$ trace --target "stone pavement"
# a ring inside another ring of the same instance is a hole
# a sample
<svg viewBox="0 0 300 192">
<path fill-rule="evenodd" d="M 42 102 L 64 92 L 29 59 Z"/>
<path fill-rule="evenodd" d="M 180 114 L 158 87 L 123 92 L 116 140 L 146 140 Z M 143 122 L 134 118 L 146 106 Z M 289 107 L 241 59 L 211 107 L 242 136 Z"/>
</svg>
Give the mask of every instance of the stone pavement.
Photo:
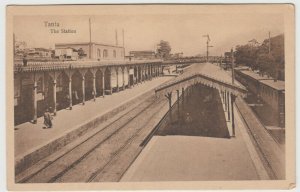
<svg viewBox="0 0 300 192">
<path fill-rule="evenodd" d="M 255 150 L 240 116 L 236 114 L 236 137 L 230 139 L 207 137 L 183 136 L 157 136 L 153 137 L 144 150 L 124 175 L 121 181 L 198 181 L 221 180 L 252 180 L 269 179 L 266 171 Z M 238 114 L 236 108 L 234 113 Z"/>
<path fill-rule="evenodd" d="M 67 133 L 73 129 L 78 125 L 102 114 L 104 114 L 114 108 L 123 104 L 148 91 L 169 80 L 174 77 L 157 77 L 159 78 L 154 78 L 150 81 L 145 81 L 144 83 L 136 85 L 130 89 L 127 89 L 114 94 L 105 96 L 104 98 L 98 97 L 95 102 L 92 100 L 86 101 L 85 105 L 80 104 L 73 106 L 73 110 L 66 109 L 59 111 L 53 120 L 53 128 L 49 129 L 44 129 L 43 121 L 43 117 L 38 118 L 37 124 L 33 124 L 28 122 L 15 126 L 14 136 L 15 146 L 14 145 L 15 153 L 15 157 L 23 156 L 27 154 L 33 150 L 44 145 L 48 143 L 55 138 L 62 136 Z"/>
</svg>

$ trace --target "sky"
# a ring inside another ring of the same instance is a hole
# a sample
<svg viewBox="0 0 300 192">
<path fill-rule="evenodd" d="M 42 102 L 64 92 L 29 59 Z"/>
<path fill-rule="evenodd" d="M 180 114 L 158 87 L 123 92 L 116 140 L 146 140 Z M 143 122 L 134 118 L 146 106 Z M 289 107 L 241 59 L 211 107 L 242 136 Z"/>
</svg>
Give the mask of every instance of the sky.
<svg viewBox="0 0 300 192">
<path fill-rule="evenodd" d="M 268 37 L 269 30 L 272 36 L 284 33 L 284 22 L 283 17 L 280 13 L 247 12 L 243 13 L 242 11 L 221 13 L 215 12 L 186 12 L 178 14 L 174 11 L 169 13 L 162 12 L 131 14 L 117 14 L 77 15 L 46 15 L 14 16 L 14 32 L 17 41 L 25 41 L 28 47 L 35 47 L 54 48 L 55 43 L 85 42 L 89 42 L 89 17 L 91 20 L 91 25 L 92 41 L 105 44 L 116 44 L 115 35 L 116 29 L 118 33 L 118 44 L 122 46 L 123 42 L 122 37 L 122 31 L 124 28 L 124 35 L 125 49 L 127 53 L 133 50 L 154 50 L 161 39 L 169 42 L 172 49 L 171 53 L 183 52 L 185 56 L 190 56 L 199 54 L 206 55 L 206 39 L 203 35 L 209 34 L 211 41 L 210 55 L 220 55 L 229 50 L 237 45 L 245 44 L 250 40 L 254 38 L 261 42 Z M 60 33 L 54 34 L 49 31 L 52 29 L 69 29 L 76 30 L 76 33 Z M 59 27 L 46 27 L 44 22 L 54 22 L 59 23 Z"/>
</svg>

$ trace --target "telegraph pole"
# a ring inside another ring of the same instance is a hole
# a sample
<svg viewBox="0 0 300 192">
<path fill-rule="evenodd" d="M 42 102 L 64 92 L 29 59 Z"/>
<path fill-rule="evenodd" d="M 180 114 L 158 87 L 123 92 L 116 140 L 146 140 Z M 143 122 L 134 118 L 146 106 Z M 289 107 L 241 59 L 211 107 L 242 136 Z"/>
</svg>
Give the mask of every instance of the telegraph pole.
<svg viewBox="0 0 300 192">
<path fill-rule="evenodd" d="M 15 41 L 16 43 L 15 38 L 15 33 L 13 33 L 13 57 L 15 60 Z"/>
<path fill-rule="evenodd" d="M 91 51 L 92 53 L 91 49 L 92 45 L 91 40 L 91 20 L 89 17 L 89 37 L 90 35 L 89 44 L 89 59 L 91 59 Z"/>
<path fill-rule="evenodd" d="M 117 28 L 115 31 L 116 44 L 117 47 L 118 45 L 118 37 Z"/>
<path fill-rule="evenodd" d="M 209 47 L 214 47 L 209 45 L 210 39 L 209 34 L 205 35 L 202 36 L 207 38 L 207 43 L 206 41 L 207 47 L 207 51 L 206 58 L 206 62 L 210 61 L 209 60 L 208 57 L 209 59 Z"/>
<path fill-rule="evenodd" d="M 122 35 L 123 45 L 124 57 L 125 59 L 125 46 L 124 33 L 124 29 L 122 29 Z"/>
<path fill-rule="evenodd" d="M 271 52 L 271 45 L 270 34 L 270 30 L 269 32 L 269 55 Z"/>
<path fill-rule="evenodd" d="M 231 50 L 232 64 L 232 84 L 234 84 L 234 77 L 235 79 L 234 74 L 234 66 L 235 68 L 234 63 L 234 56 L 233 47 Z"/>
</svg>

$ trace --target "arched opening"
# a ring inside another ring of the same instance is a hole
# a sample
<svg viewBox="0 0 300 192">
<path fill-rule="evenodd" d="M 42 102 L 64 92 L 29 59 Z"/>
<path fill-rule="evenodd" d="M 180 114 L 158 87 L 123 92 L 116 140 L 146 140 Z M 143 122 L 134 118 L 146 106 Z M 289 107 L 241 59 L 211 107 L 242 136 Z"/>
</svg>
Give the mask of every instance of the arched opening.
<svg viewBox="0 0 300 192">
<path fill-rule="evenodd" d="M 82 101 L 83 96 L 82 91 L 82 76 L 79 71 L 76 71 L 72 76 L 72 104 L 75 105 L 81 103 Z"/>
<path fill-rule="evenodd" d="M 15 119 L 15 123 L 18 124 L 26 122 L 32 120 L 33 108 L 33 88 L 34 84 L 31 74 L 22 74 L 21 81 L 20 80 L 21 86 L 20 95 L 20 103 L 19 112 L 20 116 L 19 116 Z"/>
<path fill-rule="evenodd" d="M 141 82 L 141 78 L 142 74 L 140 73 L 142 73 L 141 68 L 139 65 L 138 70 L 138 75 L 137 73 L 138 77 L 137 75 L 138 82 Z"/>
<path fill-rule="evenodd" d="M 116 92 L 117 91 L 116 87 L 117 89 L 117 75 L 116 68 L 112 67 L 110 69 L 111 76 L 110 77 L 110 83 L 112 92 Z"/>
<path fill-rule="evenodd" d="M 105 48 L 103 51 L 103 58 L 107 58 L 108 56 L 108 52 Z"/>
<path fill-rule="evenodd" d="M 63 71 L 57 78 L 56 88 L 57 94 L 57 110 L 60 110 L 69 107 L 69 79 L 67 75 Z"/>
<path fill-rule="evenodd" d="M 129 71 L 127 70 L 130 70 L 126 67 L 124 67 L 124 86 L 125 88 L 129 86 Z"/>
<path fill-rule="evenodd" d="M 99 49 L 97 49 L 97 58 L 101 58 L 101 50 Z"/>
<path fill-rule="evenodd" d="M 85 97 L 86 101 L 90 100 L 91 98 L 92 100 L 94 95 L 93 90 L 93 76 L 92 72 L 88 70 L 85 75 Z"/>
<path fill-rule="evenodd" d="M 105 78 L 104 82 L 105 80 L 105 94 L 112 94 L 111 78 L 111 69 L 109 68 L 108 67 L 105 71 L 105 75 L 104 80 Z"/>
<path fill-rule="evenodd" d="M 134 72 L 133 77 L 134 83 L 137 83 L 138 70 L 136 66 L 134 68 Z"/>
<path fill-rule="evenodd" d="M 113 50 L 113 56 L 115 59 L 117 55 L 116 50 Z"/>
<path fill-rule="evenodd" d="M 103 82 L 104 84 L 103 79 L 103 75 L 101 70 L 97 70 L 96 75 L 96 93 L 97 95 L 95 96 L 99 96 L 103 95 L 103 90 L 104 92 L 103 87 Z"/>
<path fill-rule="evenodd" d="M 118 76 L 117 81 L 118 79 L 118 84 L 119 88 L 122 88 L 123 86 L 123 72 L 121 67 L 119 67 L 117 68 L 118 72 Z"/>
</svg>

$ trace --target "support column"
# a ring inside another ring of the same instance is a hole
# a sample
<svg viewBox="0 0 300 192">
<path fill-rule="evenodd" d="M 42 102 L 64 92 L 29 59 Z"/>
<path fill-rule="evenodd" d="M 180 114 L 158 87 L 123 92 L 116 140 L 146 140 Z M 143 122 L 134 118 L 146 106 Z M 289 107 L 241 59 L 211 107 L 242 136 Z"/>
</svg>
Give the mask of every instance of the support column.
<svg viewBox="0 0 300 192">
<path fill-rule="evenodd" d="M 118 68 L 117 67 L 116 72 L 117 80 L 116 78 L 117 83 L 117 86 L 116 91 L 119 92 L 119 75 Z"/>
<path fill-rule="evenodd" d="M 220 92 L 222 93 L 222 100 L 225 107 L 225 102 L 224 91 Z"/>
<path fill-rule="evenodd" d="M 235 129 L 234 114 L 234 106 L 235 96 L 231 94 L 231 110 L 232 116 L 231 114 L 232 118 L 232 133 L 233 135 L 231 136 L 235 137 Z"/>
<path fill-rule="evenodd" d="M 102 73 L 102 96 L 105 97 L 105 71 L 101 71 Z"/>
<path fill-rule="evenodd" d="M 94 101 L 96 101 L 96 94 L 97 96 L 96 89 L 96 73 L 93 73 L 93 95 L 94 99 L 93 97 Z"/>
<path fill-rule="evenodd" d="M 82 79 L 82 104 L 85 105 L 85 77 L 83 74 Z"/>
<path fill-rule="evenodd" d="M 124 92 L 125 89 L 125 82 L 124 71 L 126 70 L 122 69 L 122 78 L 123 82 L 122 80 L 123 83 L 122 88 Z"/>
<path fill-rule="evenodd" d="M 69 109 L 72 110 L 72 78 L 70 75 L 69 80 Z"/>
<path fill-rule="evenodd" d="M 182 88 L 182 99 L 184 102 L 184 96 L 185 92 L 184 88 Z"/>
<path fill-rule="evenodd" d="M 230 98 L 229 99 L 230 96 L 229 92 L 227 92 L 227 111 L 228 121 L 230 121 L 230 100 L 229 102 Z"/>
<path fill-rule="evenodd" d="M 168 93 L 166 93 L 168 94 L 164 96 L 167 97 L 167 98 L 169 102 L 169 110 L 171 110 L 172 104 L 172 92 Z"/>
<path fill-rule="evenodd" d="M 141 83 L 145 82 L 144 81 L 144 76 L 143 67 L 141 67 Z"/>
<path fill-rule="evenodd" d="M 36 124 L 37 122 L 37 83 L 36 79 L 34 79 L 33 92 L 33 123 Z"/>
<path fill-rule="evenodd" d="M 224 111 L 227 111 L 227 91 L 225 91 L 224 94 L 224 101 L 225 107 Z"/>
<path fill-rule="evenodd" d="M 53 112 L 55 117 L 57 112 L 56 105 L 57 101 L 56 94 L 56 84 L 57 82 L 55 78 L 53 81 Z"/>
</svg>

